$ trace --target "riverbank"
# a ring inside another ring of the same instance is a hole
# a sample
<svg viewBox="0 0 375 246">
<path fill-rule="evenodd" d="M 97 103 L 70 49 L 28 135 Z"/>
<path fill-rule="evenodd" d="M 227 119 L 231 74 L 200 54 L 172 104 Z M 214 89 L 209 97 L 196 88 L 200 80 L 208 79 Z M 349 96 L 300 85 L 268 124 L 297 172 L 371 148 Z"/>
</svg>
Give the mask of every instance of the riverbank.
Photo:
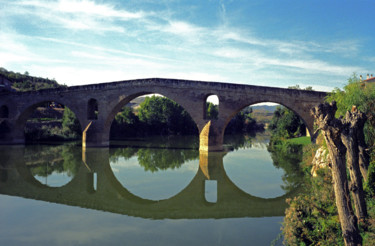
<svg viewBox="0 0 375 246">
<path fill-rule="evenodd" d="M 302 188 L 302 193 L 293 198 L 287 200 L 289 206 L 286 210 L 283 226 L 284 243 L 287 245 L 314 245 L 318 243 L 321 245 L 344 245 L 337 208 L 335 202 L 335 197 L 333 189 L 331 171 L 328 164 L 326 167 L 317 169 L 315 177 L 311 174 L 313 159 L 318 148 L 324 145 L 321 138 L 316 142 L 319 144 L 305 144 L 303 148 L 303 160 L 300 164 L 304 174 Z M 360 224 L 361 235 L 363 239 L 363 245 L 375 245 L 375 196 L 368 184 L 365 189 L 369 217 L 365 222 Z M 307 143 L 304 139 L 299 138 L 287 141 L 287 143 Z"/>
</svg>

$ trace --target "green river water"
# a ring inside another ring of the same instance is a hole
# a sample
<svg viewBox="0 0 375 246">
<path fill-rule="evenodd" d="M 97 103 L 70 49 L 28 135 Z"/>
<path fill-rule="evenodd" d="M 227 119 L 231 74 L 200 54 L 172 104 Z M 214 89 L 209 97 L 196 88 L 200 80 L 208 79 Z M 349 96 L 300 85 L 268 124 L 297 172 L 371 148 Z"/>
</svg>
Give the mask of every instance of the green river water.
<svg viewBox="0 0 375 246">
<path fill-rule="evenodd" d="M 301 174 L 297 164 L 300 157 L 275 152 L 271 153 L 267 150 L 268 137 L 264 135 L 253 137 L 240 136 L 226 137 L 226 151 L 221 153 L 199 153 L 198 148 L 199 144 L 197 137 L 158 137 L 118 142 L 112 142 L 111 148 L 97 148 L 84 150 L 77 144 L 50 145 L 0 146 L 0 245 L 180 245 L 269 245 L 278 237 L 286 206 L 285 199 L 298 193 Z M 282 245 L 282 238 L 273 244 Z"/>
</svg>

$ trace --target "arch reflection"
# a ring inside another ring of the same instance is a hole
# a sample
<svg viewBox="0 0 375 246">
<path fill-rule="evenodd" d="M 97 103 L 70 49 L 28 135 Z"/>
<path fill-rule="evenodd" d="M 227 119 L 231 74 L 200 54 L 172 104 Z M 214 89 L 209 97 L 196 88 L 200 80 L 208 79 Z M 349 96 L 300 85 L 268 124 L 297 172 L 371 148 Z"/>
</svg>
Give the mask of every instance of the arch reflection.
<svg viewBox="0 0 375 246">
<path fill-rule="evenodd" d="M 65 185 L 73 179 L 81 165 L 81 149 L 73 144 L 67 144 L 65 145 L 50 146 L 48 145 L 31 145 L 25 146 L 23 158 L 24 156 L 25 165 L 33 177 L 42 184 L 51 187 L 60 187 Z"/>
<path fill-rule="evenodd" d="M 213 153 L 199 152 L 199 167 L 189 184 L 180 192 L 171 198 L 159 201 L 154 201 L 142 198 L 133 194 L 118 181 L 112 170 L 110 163 L 110 152 L 108 148 L 99 148 L 83 150 L 81 163 L 72 180 L 64 186 L 57 188 L 48 187 L 35 180 L 26 165 L 25 158 L 18 158 L 25 155 L 25 149 L 21 147 L 4 147 L 0 149 L 0 156 L 4 161 L 1 166 L 0 193 L 4 194 L 81 207 L 145 218 L 160 219 L 171 218 L 175 219 L 182 218 L 225 218 L 282 216 L 286 207 L 285 199 L 294 195 L 299 189 L 293 190 L 282 196 L 268 199 L 261 198 L 250 195 L 240 189 L 228 178 L 223 165 L 224 152 Z M 217 198 L 215 203 L 208 202 L 205 197 L 205 180 L 216 180 L 217 186 Z"/>
</svg>

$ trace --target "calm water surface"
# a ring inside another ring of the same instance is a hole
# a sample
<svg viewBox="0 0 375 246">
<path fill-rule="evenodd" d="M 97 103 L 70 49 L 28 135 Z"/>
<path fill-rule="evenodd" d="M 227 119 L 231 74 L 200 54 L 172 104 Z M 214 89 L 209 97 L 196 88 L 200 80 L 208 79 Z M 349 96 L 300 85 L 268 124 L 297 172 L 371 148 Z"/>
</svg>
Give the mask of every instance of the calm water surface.
<svg viewBox="0 0 375 246">
<path fill-rule="evenodd" d="M 243 136 L 234 138 L 226 138 L 229 152 L 208 154 L 199 152 L 197 138 L 154 138 L 115 143 L 110 149 L 90 149 L 85 151 L 73 144 L 0 147 L 0 215 L 0 245 L 268 245 L 279 236 L 285 208 L 285 199 L 296 194 L 298 190 L 298 173 L 296 159 L 267 151 L 267 137 L 248 138 Z M 274 245 L 282 245 L 280 240 Z"/>
</svg>

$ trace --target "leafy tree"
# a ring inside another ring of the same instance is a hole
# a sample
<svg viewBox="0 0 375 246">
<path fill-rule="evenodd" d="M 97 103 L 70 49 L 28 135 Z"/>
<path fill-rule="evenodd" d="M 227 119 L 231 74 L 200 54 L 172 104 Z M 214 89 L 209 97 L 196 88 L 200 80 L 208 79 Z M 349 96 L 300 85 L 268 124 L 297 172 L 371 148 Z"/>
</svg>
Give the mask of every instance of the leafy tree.
<svg viewBox="0 0 375 246">
<path fill-rule="evenodd" d="M 134 113 L 132 108 L 126 106 L 122 108 L 121 112 L 117 114 L 113 123 L 111 127 L 111 138 L 116 139 L 122 139 L 128 137 L 133 137 L 138 135 L 142 129 L 142 125 L 139 119 Z"/>
<path fill-rule="evenodd" d="M 138 123 L 139 121 L 138 117 L 134 114 L 132 108 L 128 107 L 123 107 L 123 108 L 120 113 L 116 115 L 115 120 L 117 123 L 122 124 L 129 124 L 129 125 Z"/>
<path fill-rule="evenodd" d="M 148 133 L 153 134 L 193 134 L 197 133 L 197 129 L 195 124 L 188 113 L 180 106 L 176 103 L 168 98 L 156 96 L 155 95 L 151 97 L 147 97 L 140 105 L 138 113 L 139 120 L 146 126 Z"/>
<path fill-rule="evenodd" d="M 353 105 L 355 105 L 360 111 L 365 113 L 368 119 L 365 125 L 364 133 L 365 133 L 366 142 L 368 146 L 374 146 L 375 140 L 375 85 L 369 84 L 360 83 L 360 80 L 355 73 L 348 79 L 348 82 L 344 89 L 335 88 L 333 92 L 329 94 L 327 98 L 327 102 L 336 101 L 337 108 L 336 117 L 344 116 L 347 111 L 351 111 Z"/>
<path fill-rule="evenodd" d="M 218 105 L 216 105 L 211 102 L 206 102 L 206 118 L 209 119 L 218 119 Z"/>
<path fill-rule="evenodd" d="M 257 122 L 252 117 L 252 107 L 248 107 L 243 110 L 237 113 L 231 120 L 228 124 L 225 130 L 225 134 L 244 133 L 249 133 L 253 132 L 257 130 L 264 130 L 264 125 L 262 124 L 257 124 Z"/>
<path fill-rule="evenodd" d="M 77 137 L 81 135 L 81 127 L 79 122 L 74 113 L 67 107 L 65 107 L 62 122 L 63 132 L 67 135 L 71 135 L 76 138 Z"/>
<path fill-rule="evenodd" d="M 281 139 L 285 139 L 290 138 L 301 136 L 306 134 L 306 126 L 300 117 L 293 112 L 289 109 L 284 107 L 278 107 L 275 111 L 272 119 L 270 123 L 269 128 L 272 134 L 271 141 L 271 145 Z M 298 85 L 288 87 L 288 89 L 297 89 L 302 90 L 302 88 Z M 312 90 L 311 86 L 304 88 L 304 90 Z"/>
<path fill-rule="evenodd" d="M 273 138 L 274 137 L 281 138 L 285 139 L 303 135 L 306 134 L 306 127 L 302 120 L 292 111 L 284 107 L 277 107 L 274 113 L 273 117 L 269 126 L 270 131 L 271 130 Z"/>
</svg>

